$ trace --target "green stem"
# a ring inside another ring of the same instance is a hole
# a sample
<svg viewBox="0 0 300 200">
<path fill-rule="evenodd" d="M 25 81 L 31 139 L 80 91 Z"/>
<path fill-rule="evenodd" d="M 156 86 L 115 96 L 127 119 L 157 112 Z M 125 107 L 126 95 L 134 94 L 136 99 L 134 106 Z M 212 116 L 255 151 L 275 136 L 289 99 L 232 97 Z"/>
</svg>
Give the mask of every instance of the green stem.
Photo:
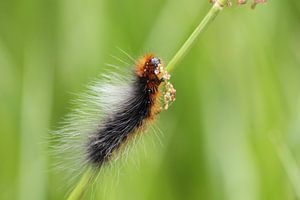
<svg viewBox="0 0 300 200">
<path fill-rule="evenodd" d="M 217 15 L 222 9 L 224 7 L 221 5 L 226 5 L 228 0 L 218 0 L 213 6 L 191 35 L 190 36 L 183 45 L 174 56 L 168 64 L 166 68 L 169 71 L 173 70 L 175 65 L 180 61 L 196 41 L 199 36 L 206 28 L 210 22 L 212 22 Z M 75 200 L 82 199 L 87 188 L 89 184 L 95 176 L 95 172 L 88 170 L 82 177 L 80 181 L 79 181 L 77 185 L 70 194 L 67 200 Z"/>
<path fill-rule="evenodd" d="M 204 18 L 196 28 L 194 31 L 173 57 L 168 64 L 166 68 L 169 72 L 173 70 L 176 64 L 182 59 L 195 43 L 200 35 L 215 18 L 219 12 L 223 9 L 224 5 L 226 5 L 228 1 L 229 0 L 217 0 L 216 2 Z"/>
<path fill-rule="evenodd" d="M 85 193 L 88 188 L 89 184 L 90 183 L 91 183 L 95 176 L 95 172 L 89 169 L 83 174 L 80 180 L 76 186 L 70 194 L 67 199 L 68 200 L 76 200 L 83 199 Z"/>
</svg>

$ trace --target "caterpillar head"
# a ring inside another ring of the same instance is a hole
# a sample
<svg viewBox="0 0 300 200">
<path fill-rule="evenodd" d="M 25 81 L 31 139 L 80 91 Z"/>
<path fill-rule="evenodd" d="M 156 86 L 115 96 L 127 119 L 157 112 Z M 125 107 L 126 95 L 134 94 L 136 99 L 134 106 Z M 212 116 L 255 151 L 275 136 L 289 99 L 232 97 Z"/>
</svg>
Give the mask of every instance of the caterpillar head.
<svg viewBox="0 0 300 200">
<path fill-rule="evenodd" d="M 152 54 L 147 54 L 149 55 L 144 56 L 139 62 L 137 66 L 137 72 L 138 76 L 143 77 L 150 81 L 157 81 L 161 80 L 161 77 L 160 77 L 162 69 L 163 69 L 161 61 L 162 60 L 156 57 Z"/>
<path fill-rule="evenodd" d="M 138 62 L 137 67 L 137 75 L 145 79 L 147 83 L 147 88 L 151 90 L 152 91 L 157 91 L 159 86 L 163 83 L 164 83 L 162 88 L 163 96 L 163 104 L 161 108 L 162 110 L 166 110 L 172 102 L 174 102 L 176 98 L 176 91 L 173 86 L 169 81 L 171 77 L 171 75 L 167 72 L 163 66 L 161 59 L 157 57 L 152 54 L 149 54 L 145 56 Z"/>
</svg>

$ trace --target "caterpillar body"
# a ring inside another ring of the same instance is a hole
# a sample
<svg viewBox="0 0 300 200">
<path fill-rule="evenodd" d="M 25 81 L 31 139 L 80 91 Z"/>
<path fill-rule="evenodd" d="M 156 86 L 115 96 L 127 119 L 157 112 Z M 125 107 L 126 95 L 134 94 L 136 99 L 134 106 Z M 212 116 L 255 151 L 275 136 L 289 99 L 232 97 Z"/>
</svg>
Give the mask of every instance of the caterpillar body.
<svg viewBox="0 0 300 200">
<path fill-rule="evenodd" d="M 128 140 L 141 130 L 144 130 L 149 122 L 153 121 L 160 112 L 167 109 L 171 103 L 175 101 L 176 95 L 176 91 L 170 81 L 170 75 L 164 68 L 160 59 L 152 54 L 147 54 L 137 62 L 134 71 L 128 72 L 132 78 L 125 78 L 119 74 L 111 73 L 104 75 L 105 79 L 96 82 L 89 87 L 88 92 L 83 95 L 75 104 L 81 105 L 67 116 L 59 130 L 53 132 L 54 138 L 57 142 L 52 146 L 57 155 L 63 154 L 62 162 L 69 162 L 70 167 L 76 173 L 81 170 L 82 172 L 89 167 L 96 169 L 101 168 L 104 164 L 109 162 L 114 155 L 126 144 Z"/>
</svg>

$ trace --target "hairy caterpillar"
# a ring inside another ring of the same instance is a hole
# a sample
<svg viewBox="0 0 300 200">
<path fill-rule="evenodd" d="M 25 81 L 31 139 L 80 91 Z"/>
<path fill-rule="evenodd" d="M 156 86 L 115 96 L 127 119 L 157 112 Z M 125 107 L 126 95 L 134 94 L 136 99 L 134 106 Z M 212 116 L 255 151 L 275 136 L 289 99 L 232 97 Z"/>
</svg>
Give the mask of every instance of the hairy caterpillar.
<svg viewBox="0 0 300 200">
<path fill-rule="evenodd" d="M 160 59 L 151 54 L 146 55 L 137 62 L 134 70 L 128 72 L 123 76 L 117 73 L 111 73 L 104 75 L 103 79 L 96 81 L 89 87 L 88 91 L 79 98 L 78 103 L 79 107 L 75 108 L 73 112 L 66 117 L 61 128 L 53 133 L 53 137 L 57 143 L 52 145 L 56 155 L 63 154 L 62 162 L 67 162 L 71 165 L 70 169 L 77 173 L 81 170 L 83 172 L 88 168 L 98 169 L 110 160 L 115 153 L 125 145 L 129 139 L 135 135 L 139 130 L 143 130 L 149 122 L 154 120 L 156 116 L 160 111 L 168 109 L 169 105 L 176 100 L 176 91 L 173 86 L 169 81 L 170 75 L 164 68 Z"/>
<path fill-rule="evenodd" d="M 107 117 L 95 133 L 90 139 L 87 145 L 88 160 L 97 166 L 101 166 L 106 161 L 110 158 L 114 151 L 118 149 L 136 130 L 142 128 L 145 124 L 147 120 L 152 120 L 159 112 L 162 109 L 159 105 L 160 87 L 163 81 L 168 81 L 170 77 L 162 67 L 160 59 L 151 54 L 141 59 L 137 65 L 137 68 L 135 74 L 136 75 L 135 79 L 131 85 L 132 89 L 130 94 L 127 99 L 123 100 L 122 105 L 113 113 Z M 164 108 L 167 109 L 169 102 L 174 101 L 175 99 L 175 89 L 168 83 L 169 91 L 165 97 L 170 96 L 170 99 L 166 99 Z"/>
</svg>

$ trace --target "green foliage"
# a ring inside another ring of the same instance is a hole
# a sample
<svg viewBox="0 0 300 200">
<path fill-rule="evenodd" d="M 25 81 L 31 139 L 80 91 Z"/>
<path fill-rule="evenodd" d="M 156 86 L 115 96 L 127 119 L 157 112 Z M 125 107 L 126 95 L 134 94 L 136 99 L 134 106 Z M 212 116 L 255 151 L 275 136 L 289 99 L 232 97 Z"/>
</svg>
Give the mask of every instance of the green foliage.
<svg viewBox="0 0 300 200">
<path fill-rule="evenodd" d="M 177 100 L 168 111 L 161 114 L 156 125 L 161 129 L 160 141 L 151 130 L 145 134 L 144 140 L 128 155 L 128 162 L 117 163 L 115 168 L 101 177 L 101 181 L 93 187 L 96 199 L 131 199 L 179 200 L 183 199 L 236 200 L 277 200 L 296 199 L 298 178 L 291 178 L 300 168 L 300 68 L 300 3 L 296 0 L 289 1 L 270 1 L 265 5 L 258 5 L 255 10 L 251 10 L 248 5 L 229 8 L 223 11 L 202 36 L 196 45 L 172 73 L 172 81 L 177 91 Z M 45 142 L 48 130 L 56 127 L 64 115 L 68 113 L 73 94 L 84 90 L 84 85 L 102 72 L 104 63 L 119 63 L 109 55 L 124 56 L 116 47 L 123 49 L 134 57 L 139 57 L 148 52 L 154 52 L 168 62 L 211 6 L 207 1 L 191 0 L 182 1 L 168 0 L 156 0 L 148 1 L 128 0 L 124 1 L 114 0 L 101 1 L 91 0 L 31 0 L 22 2 L 14 0 L 1 1 L 0 5 L 0 142 L 0 199 L 22 199 L 26 200 L 65 199 L 67 192 L 65 179 L 49 170 L 54 162 L 46 152 L 49 144 Z M 283 153 L 272 141 L 273 137 L 278 138 L 285 144 Z"/>
</svg>

